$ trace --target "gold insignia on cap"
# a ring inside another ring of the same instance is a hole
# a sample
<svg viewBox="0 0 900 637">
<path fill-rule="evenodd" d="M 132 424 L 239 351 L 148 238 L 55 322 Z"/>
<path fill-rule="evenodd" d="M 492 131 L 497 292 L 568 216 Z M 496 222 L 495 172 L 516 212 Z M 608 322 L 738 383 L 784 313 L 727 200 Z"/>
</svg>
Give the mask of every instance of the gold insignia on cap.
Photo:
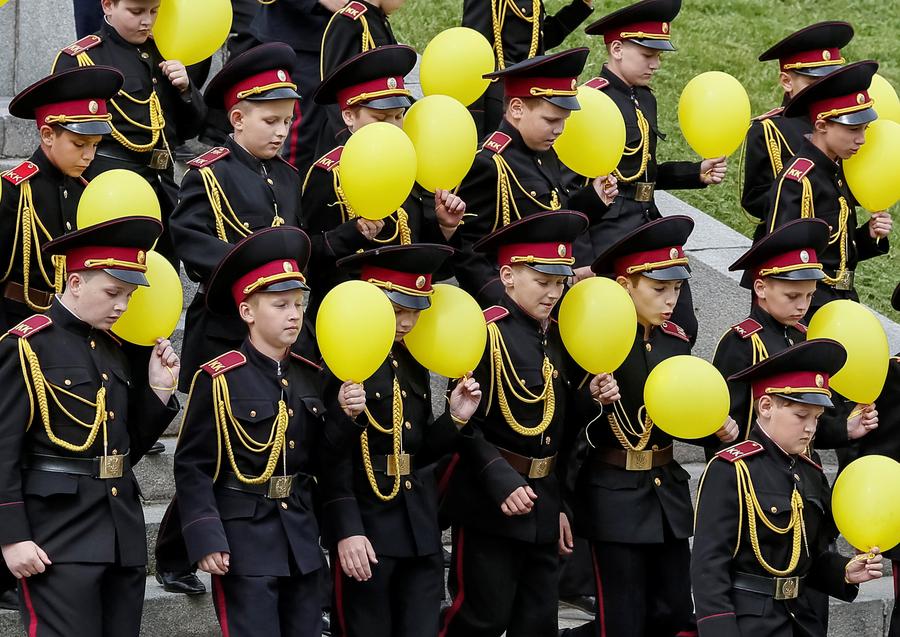
<svg viewBox="0 0 900 637">
<path fill-rule="evenodd" d="M 559 244 L 557 250 L 559 256 L 564 258 L 567 254 L 567 249 L 565 245 L 563 244 Z"/>
<path fill-rule="evenodd" d="M 387 80 L 387 84 L 388 88 L 392 90 L 397 88 L 398 84 L 397 80 L 393 77 L 389 77 Z"/>
<path fill-rule="evenodd" d="M 824 378 L 821 374 L 817 374 L 815 378 L 816 385 L 820 388 L 824 387 L 824 382 L 825 384 Z"/>
<path fill-rule="evenodd" d="M 571 89 L 574 90 L 576 90 L 577 86 L 577 81 L 576 79 L 572 79 L 571 85 Z"/>
<path fill-rule="evenodd" d="M 866 102 L 866 98 L 864 94 L 862 93 L 858 93 L 856 97 L 856 100 L 859 105 L 863 104 Z"/>
<path fill-rule="evenodd" d="M 669 257 L 673 260 L 679 258 L 679 252 L 677 248 L 674 247 L 670 249 Z"/>
<path fill-rule="evenodd" d="M 416 280 L 415 284 L 417 289 L 423 289 L 426 284 L 426 279 L 425 277 L 420 275 Z"/>
<path fill-rule="evenodd" d="M 97 101 L 93 100 L 91 100 L 88 104 L 88 109 L 91 114 L 97 114 L 99 109 L 99 105 Z"/>
<path fill-rule="evenodd" d="M 805 264 L 810 262 L 810 256 L 808 252 L 808 251 L 802 249 L 799 255 L 801 262 Z"/>
<path fill-rule="evenodd" d="M 288 261 L 284 261 L 283 264 L 283 268 L 286 273 L 288 273 L 293 272 L 293 268 L 292 264 Z"/>
<path fill-rule="evenodd" d="M 831 59 L 831 54 L 829 50 L 824 50 L 822 53 L 822 59 L 826 61 L 832 60 Z"/>
<path fill-rule="evenodd" d="M 142 250 L 137 253 L 137 260 L 138 264 L 144 264 L 146 259 L 146 255 L 144 251 Z"/>
<path fill-rule="evenodd" d="M 669 24 L 665 22 L 663 22 L 662 25 L 662 31 L 664 34 L 669 32 Z"/>
<path fill-rule="evenodd" d="M 282 70 L 278 70 L 277 72 L 277 76 L 279 80 L 279 81 L 284 82 L 287 78 L 287 74 Z"/>
</svg>

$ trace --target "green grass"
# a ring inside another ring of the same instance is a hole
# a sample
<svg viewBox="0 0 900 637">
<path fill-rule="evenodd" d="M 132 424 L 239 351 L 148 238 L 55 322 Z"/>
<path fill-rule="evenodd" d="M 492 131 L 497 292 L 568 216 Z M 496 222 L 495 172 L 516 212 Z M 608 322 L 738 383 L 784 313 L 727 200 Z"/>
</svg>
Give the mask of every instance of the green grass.
<svg viewBox="0 0 900 637">
<path fill-rule="evenodd" d="M 660 160 L 689 158 L 695 156 L 678 130 L 677 103 L 682 88 L 694 76 L 704 71 L 717 70 L 728 72 L 740 80 L 750 95 L 754 114 L 762 113 L 779 104 L 781 99 L 775 63 L 759 63 L 756 59 L 760 52 L 789 33 L 807 24 L 822 20 L 847 20 L 855 26 L 855 38 L 843 53 L 848 60 L 875 59 L 881 63 L 880 72 L 896 87 L 900 87 L 900 54 L 896 45 L 897 35 L 900 31 L 900 7 L 889 0 L 832 0 L 828 2 L 789 0 L 686 0 L 681 13 L 673 26 L 673 40 L 679 51 L 665 55 L 663 66 L 653 83 L 660 107 L 660 127 L 669 137 L 660 147 Z M 409 0 L 391 19 L 397 38 L 421 51 L 434 34 L 460 23 L 463 0 Z M 891 209 L 896 221 L 891 240 L 894 246 L 889 255 L 865 262 L 859 268 L 857 281 L 863 301 L 890 316 L 898 316 L 890 309 L 890 295 L 900 276 L 900 205 Z M 731 157 L 728 177 L 721 186 L 675 193 L 681 198 L 748 236 L 752 234 L 752 227 L 739 206 L 738 153 Z M 588 46 L 593 50 L 583 80 L 596 75 L 606 54 L 599 39 L 587 37 L 580 28 L 561 47 Z M 627 3 L 622 0 L 611 2 L 595 1 L 594 19 Z M 544 0 L 550 13 L 569 0 Z M 866 217 L 865 211 L 859 210 L 860 221 Z"/>
</svg>

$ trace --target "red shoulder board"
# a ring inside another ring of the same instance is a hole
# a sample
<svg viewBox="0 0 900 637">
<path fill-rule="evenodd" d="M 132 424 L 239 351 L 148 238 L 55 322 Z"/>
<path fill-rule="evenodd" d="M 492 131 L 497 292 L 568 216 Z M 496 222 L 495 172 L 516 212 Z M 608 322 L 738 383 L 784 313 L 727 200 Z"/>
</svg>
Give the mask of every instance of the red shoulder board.
<svg viewBox="0 0 900 637">
<path fill-rule="evenodd" d="M 509 315 L 509 311 L 501 306 L 493 306 L 484 310 L 483 313 L 486 323 L 490 324 L 499 320 Z"/>
<path fill-rule="evenodd" d="M 492 152 L 496 154 L 501 154 L 509 144 L 511 141 L 511 137 L 501 132 L 497 131 L 492 134 L 484 143 L 482 147 L 484 149 Z"/>
<path fill-rule="evenodd" d="M 291 357 L 296 360 L 306 364 L 314 368 L 319 371 L 323 370 L 322 366 L 298 354 L 291 352 Z"/>
<path fill-rule="evenodd" d="M 760 121 L 772 118 L 779 115 L 784 111 L 784 107 L 777 107 L 754 118 L 755 121 Z"/>
<path fill-rule="evenodd" d="M 601 77 L 595 77 L 591 79 L 584 83 L 584 86 L 598 90 L 602 90 L 609 86 L 610 82 L 606 79 Z"/>
<path fill-rule="evenodd" d="M 40 169 L 37 165 L 30 161 L 26 160 L 21 163 L 16 167 L 5 172 L 3 176 L 6 180 L 15 185 L 18 185 L 28 180 L 35 175 L 39 173 Z"/>
<path fill-rule="evenodd" d="M 52 325 L 52 320 L 45 315 L 39 314 L 27 318 L 16 326 L 9 330 L 9 334 L 22 338 L 28 338 L 40 331 Z"/>
<path fill-rule="evenodd" d="M 672 321 L 664 321 L 661 325 L 662 330 L 667 334 L 688 342 L 691 340 L 683 329 Z"/>
<path fill-rule="evenodd" d="M 101 43 L 102 39 L 99 36 L 91 34 L 73 43 L 62 49 L 62 52 L 70 56 L 75 57 L 80 54 L 95 47 Z"/>
<path fill-rule="evenodd" d="M 240 352 L 236 350 L 232 350 L 208 362 L 200 367 L 213 378 L 243 365 L 247 362 L 246 357 Z"/>
<path fill-rule="evenodd" d="M 814 166 L 814 162 L 808 159 L 797 157 L 788 168 L 785 174 L 785 178 L 798 182 L 802 181 Z"/>
<path fill-rule="evenodd" d="M 339 13 L 352 19 L 357 20 L 365 14 L 368 8 L 363 4 L 359 2 L 354 1 L 349 3 L 342 9 L 337 13 Z"/>
<path fill-rule="evenodd" d="M 808 456 L 805 454 L 800 454 L 799 457 L 806 462 L 814 467 L 820 471 L 824 471 L 822 467 Z"/>
<path fill-rule="evenodd" d="M 796 329 L 803 334 L 806 334 L 808 330 L 807 326 L 801 323 L 797 323 L 795 326 L 795 330 Z"/>
<path fill-rule="evenodd" d="M 344 146 L 338 146 L 315 162 L 315 166 L 327 172 L 333 171 L 339 164 Z"/>
<path fill-rule="evenodd" d="M 82 176 L 81 175 L 78 179 L 81 184 L 86 187 L 87 186 L 89 185 L 89 181 L 85 178 Z"/>
<path fill-rule="evenodd" d="M 752 440 L 748 440 L 732 446 L 716 453 L 716 457 L 727 461 L 733 463 L 739 459 L 746 458 L 757 454 L 764 450 L 762 445 Z"/>
<path fill-rule="evenodd" d="M 746 339 L 763 329 L 761 324 L 751 318 L 748 318 L 743 321 L 735 325 L 733 325 L 731 329 L 743 339 Z"/>
<path fill-rule="evenodd" d="M 215 147 L 203 154 L 189 161 L 188 165 L 194 168 L 201 168 L 209 165 L 231 154 L 229 149 L 222 147 Z"/>
</svg>

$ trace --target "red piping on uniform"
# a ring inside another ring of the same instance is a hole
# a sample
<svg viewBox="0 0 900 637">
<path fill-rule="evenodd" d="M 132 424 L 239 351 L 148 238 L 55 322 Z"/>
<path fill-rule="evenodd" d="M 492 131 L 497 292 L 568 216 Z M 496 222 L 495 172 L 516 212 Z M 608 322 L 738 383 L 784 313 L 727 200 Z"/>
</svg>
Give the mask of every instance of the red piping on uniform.
<svg viewBox="0 0 900 637">
<path fill-rule="evenodd" d="M 595 546 L 592 543 L 591 548 L 592 558 L 594 569 L 597 594 L 597 619 L 599 626 L 599 633 L 600 637 L 606 637 L 605 614 L 605 602 L 603 594 L 603 590 L 599 563 L 596 554 Z"/>
<path fill-rule="evenodd" d="M 451 459 L 440 478 L 438 482 L 437 489 L 439 498 L 443 498 L 453 473 L 459 461 L 460 457 L 458 453 L 454 453 L 451 458 Z"/>
<path fill-rule="evenodd" d="M 297 100 L 295 107 L 295 117 L 292 123 L 289 137 L 288 158 L 289 162 L 296 167 L 297 153 L 298 151 L 297 146 L 299 138 L 299 131 L 300 123 L 302 120 L 302 112 L 300 106 L 300 100 Z"/>
<path fill-rule="evenodd" d="M 893 576 L 894 592 L 895 604 L 897 604 L 900 597 L 900 560 L 892 560 L 892 568 Z"/>
<path fill-rule="evenodd" d="M 687 631 L 682 631 L 676 634 L 676 637 L 699 637 L 698 632 L 695 630 L 685 630 Z"/>
<path fill-rule="evenodd" d="M 447 611 L 444 617 L 443 626 L 438 637 L 445 637 L 449 628 L 450 623 L 459 610 L 464 600 L 465 596 L 463 565 L 464 528 L 459 528 L 456 537 L 456 541 L 453 548 L 453 553 L 456 560 L 456 569 L 457 593 L 451 606 Z"/>
<path fill-rule="evenodd" d="M 338 623 L 340 627 L 342 635 L 347 635 L 346 623 L 343 605 L 342 574 L 340 560 L 336 559 L 333 567 L 334 575 L 334 586 L 335 604 L 338 617 Z"/>
<path fill-rule="evenodd" d="M 221 576 L 216 575 L 212 575 L 212 582 L 213 592 L 216 601 L 215 605 L 218 619 L 222 633 L 222 637 L 230 637 L 230 633 L 227 616 L 227 605 L 223 587 L 221 583 Z"/>
<path fill-rule="evenodd" d="M 35 612 L 26 580 L 26 578 L 23 578 L 19 581 L 22 587 L 25 606 L 29 616 L 28 633 L 28 637 L 37 637 L 38 619 Z"/>
</svg>

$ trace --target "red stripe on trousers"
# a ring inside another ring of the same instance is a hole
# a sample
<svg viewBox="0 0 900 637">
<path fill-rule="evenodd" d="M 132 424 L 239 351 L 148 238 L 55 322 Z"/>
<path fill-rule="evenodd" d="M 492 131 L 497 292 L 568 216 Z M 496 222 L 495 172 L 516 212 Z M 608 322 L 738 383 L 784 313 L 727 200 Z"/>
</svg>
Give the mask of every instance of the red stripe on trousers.
<svg viewBox="0 0 900 637">
<path fill-rule="evenodd" d="M 28 637 L 37 637 L 38 619 L 34 609 L 26 578 L 23 578 L 19 581 L 23 591 L 23 596 L 26 609 L 29 616 L 28 631 Z"/>
<path fill-rule="evenodd" d="M 591 543 L 591 551 L 595 577 L 595 581 L 597 593 L 597 620 L 600 637 L 606 637 L 605 614 L 603 589 L 599 564 L 596 554 L 595 544 Z"/>
<path fill-rule="evenodd" d="M 893 576 L 894 590 L 895 604 L 897 604 L 900 597 L 900 560 L 892 560 L 892 570 Z"/>
<path fill-rule="evenodd" d="M 212 584 L 213 592 L 216 602 L 216 610 L 218 619 L 222 633 L 222 637 L 230 637 L 230 632 L 227 617 L 227 605 L 223 587 L 221 581 L 221 576 L 216 575 L 212 575 Z"/>
<path fill-rule="evenodd" d="M 459 610 L 464 600 L 465 595 L 463 565 L 464 529 L 460 528 L 457 533 L 453 548 L 453 554 L 456 561 L 456 569 L 457 593 L 451 606 L 447 611 L 444 617 L 443 625 L 438 637 L 445 637 L 449 628 L 450 623 Z"/>
<path fill-rule="evenodd" d="M 439 479 L 437 487 L 439 498 L 443 497 L 449 484 L 449 482 L 460 458 L 458 453 L 454 453 L 444 472 Z"/>
<path fill-rule="evenodd" d="M 342 635 L 347 636 L 347 630 L 343 604 L 342 569 L 339 558 L 335 556 L 333 571 L 334 573 L 334 588 L 335 602 L 338 619 L 338 624 L 340 627 Z"/>
<path fill-rule="evenodd" d="M 296 166 L 297 152 L 297 146 L 299 138 L 299 131 L 300 123 L 302 120 L 302 113 L 299 101 L 297 99 L 294 111 L 295 111 L 295 116 L 291 126 L 288 143 L 289 143 L 288 152 L 288 160 L 292 165 Z"/>
</svg>

